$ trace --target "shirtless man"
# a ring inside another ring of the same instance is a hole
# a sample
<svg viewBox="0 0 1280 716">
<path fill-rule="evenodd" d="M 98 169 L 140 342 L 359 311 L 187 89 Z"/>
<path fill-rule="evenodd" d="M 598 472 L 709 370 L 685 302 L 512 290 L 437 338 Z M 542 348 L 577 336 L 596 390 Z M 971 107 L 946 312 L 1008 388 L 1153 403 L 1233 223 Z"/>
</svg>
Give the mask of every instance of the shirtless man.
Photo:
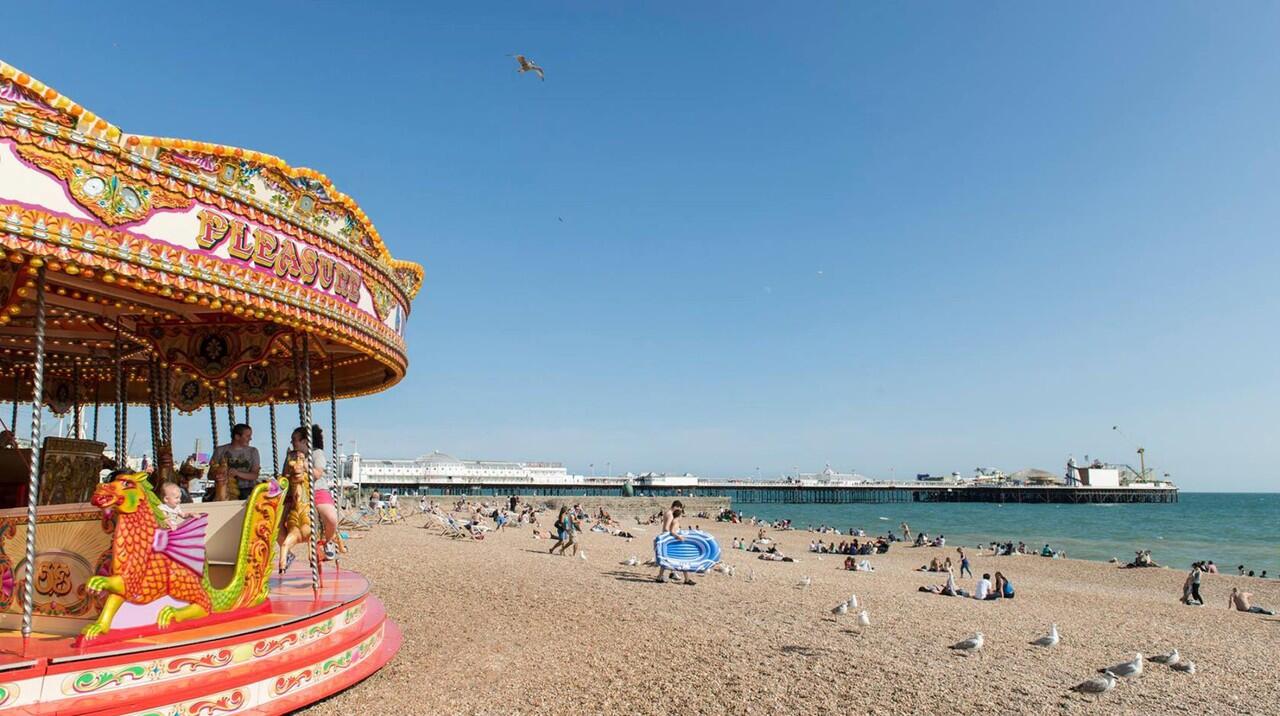
<svg viewBox="0 0 1280 716">
<path fill-rule="evenodd" d="M 1235 609 L 1239 611 L 1244 612 L 1267 615 L 1274 615 L 1273 611 L 1265 609 L 1259 606 L 1249 604 L 1253 593 L 1240 591 L 1238 587 L 1233 587 L 1228 597 L 1228 609 Z"/>
<path fill-rule="evenodd" d="M 662 512 L 662 525 L 660 531 L 662 533 L 671 532 L 674 538 L 680 541 L 684 541 L 684 538 L 675 531 L 678 530 L 678 515 L 683 512 L 683 503 L 679 500 L 675 500 L 670 507 Z M 660 570 L 656 580 L 663 583 L 667 577 L 667 568 L 660 566 Z M 675 571 L 670 574 L 674 577 Z M 683 578 L 688 581 L 687 575 Z"/>
</svg>

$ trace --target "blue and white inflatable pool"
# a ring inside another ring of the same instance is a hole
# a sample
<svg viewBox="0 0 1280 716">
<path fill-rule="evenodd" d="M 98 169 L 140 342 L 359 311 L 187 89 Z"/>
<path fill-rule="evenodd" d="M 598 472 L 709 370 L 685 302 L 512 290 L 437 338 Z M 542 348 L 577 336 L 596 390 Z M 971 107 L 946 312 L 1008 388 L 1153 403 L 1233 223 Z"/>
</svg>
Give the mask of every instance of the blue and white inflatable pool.
<svg viewBox="0 0 1280 716">
<path fill-rule="evenodd" d="M 679 533 L 683 540 L 678 540 L 670 533 L 663 533 L 656 536 L 654 540 L 655 560 L 660 567 L 679 572 L 706 572 L 720 561 L 720 549 L 714 537 L 708 533 L 698 530 L 686 530 Z"/>
</svg>

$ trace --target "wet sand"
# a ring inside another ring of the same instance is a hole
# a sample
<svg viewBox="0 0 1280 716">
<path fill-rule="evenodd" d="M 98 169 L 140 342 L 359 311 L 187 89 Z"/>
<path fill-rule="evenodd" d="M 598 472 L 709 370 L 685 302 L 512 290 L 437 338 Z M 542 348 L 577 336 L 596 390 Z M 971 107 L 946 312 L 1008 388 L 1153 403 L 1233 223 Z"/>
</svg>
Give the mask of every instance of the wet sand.
<svg viewBox="0 0 1280 716">
<path fill-rule="evenodd" d="M 1016 585 L 1017 599 L 986 602 L 919 593 L 917 586 L 942 582 L 944 576 L 913 571 L 939 553 L 955 557 L 954 545 L 941 549 L 894 546 L 887 555 L 870 557 L 875 573 L 842 572 L 843 557 L 808 554 L 809 532 L 769 532 L 798 563 L 765 562 L 728 548 L 731 536 L 751 537 L 755 528 L 692 520 L 716 535 L 738 575 L 703 574 L 694 586 L 655 583 L 656 568 L 621 566 L 630 554 L 649 561 L 654 527 L 632 540 L 587 532 L 583 541 L 587 560 L 547 555 L 548 541 L 531 539 L 529 529 L 510 529 L 481 541 L 454 541 L 422 528 L 420 515 L 397 525 L 377 527 L 352 543 L 344 565 L 364 573 L 406 635 L 404 646 L 389 666 L 362 683 L 304 712 L 310 714 L 460 714 L 983 713 L 1280 714 L 1280 618 L 1227 611 L 1226 596 L 1234 584 L 1254 593 L 1256 604 L 1280 608 L 1280 581 L 1205 574 L 1201 590 L 1207 607 L 1179 605 L 1184 569 L 1119 569 L 1113 564 L 1023 556 L 991 557 L 970 553 L 974 573 L 1001 571 Z M 1068 691 L 1097 668 L 1176 647 L 1198 667 L 1192 676 L 1149 662 L 1142 676 L 1125 680 L 1099 701 Z M 855 592 L 871 616 L 871 628 L 859 631 L 852 616 L 837 620 L 828 609 Z M 981 656 L 957 656 L 946 647 L 979 630 L 988 640 Z M 1057 622 L 1063 642 L 1050 650 L 1027 644 Z M 807 590 L 795 586 L 807 574 L 813 581 Z M 971 592 L 974 582 L 966 578 L 958 584 Z"/>
</svg>

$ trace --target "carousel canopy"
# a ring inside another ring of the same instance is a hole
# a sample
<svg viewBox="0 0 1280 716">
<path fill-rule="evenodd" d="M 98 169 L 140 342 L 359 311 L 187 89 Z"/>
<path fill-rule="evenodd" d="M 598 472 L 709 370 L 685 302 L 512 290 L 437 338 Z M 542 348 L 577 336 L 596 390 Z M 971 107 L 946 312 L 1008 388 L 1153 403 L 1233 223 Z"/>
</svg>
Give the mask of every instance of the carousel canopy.
<svg viewBox="0 0 1280 716">
<path fill-rule="evenodd" d="M 255 151 L 194 141 L 129 135 L 20 70 L 0 62 L 0 331 L 0 370 L 15 377 L 12 387 L 0 382 L 0 399 L 30 399 L 30 381 L 22 379 L 32 366 L 36 279 L 42 266 L 47 280 L 46 399 L 50 404 L 115 400 L 115 353 L 121 352 L 130 403 L 150 400 L 147 374 L 155 364 L 169 371 L 174 406 L 189 411 L 232 394 L 237 404 L 289 399 L 295 382 L 294 368 L 305 333 L 316 384 L 327 389 L 331 367 L 340 397 L 380 391 L 400 381 L 407 368 L 404 325 L 424 275 L 419 265 L 393 259 L 367 215 L 322 174 Z"/>
</svg>

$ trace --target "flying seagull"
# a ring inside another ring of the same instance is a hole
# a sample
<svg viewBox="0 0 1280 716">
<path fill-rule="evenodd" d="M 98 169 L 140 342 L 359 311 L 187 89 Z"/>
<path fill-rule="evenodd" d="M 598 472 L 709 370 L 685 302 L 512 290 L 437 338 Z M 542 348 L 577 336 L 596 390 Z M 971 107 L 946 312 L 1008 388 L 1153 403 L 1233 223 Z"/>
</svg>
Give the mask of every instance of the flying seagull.
<svg viewBox="0 0 1280 716">
<path fill-rule="evenodd" d="M 1114 688 L 1117 682 L 1115 676 L 1109 671 L 1104 671 L 1102 676 L 1089 679 L 1073 687 L 1072 690 L 1081 693 L 1100 695 L 1109 691 Z"/>
<path fill-rule="evenodd" d="M 950 646 L 951 649 L 961 653 L 969 654 L 976 653 L 981 650 L 984 644 L 984 636 L 980 631 L 971 637 Z"/>
<path fill-rule="evenodd" d="M 1049 634 L 1041 637 L 1031 642 L 1034 645 L 1044 647 L 1052 647 L 1058 644 L 1060 638 L 1056 623 L 1052 624 Z"/>
<path fill-rule="evenodd" d="M 545 74 L 543 69 L 525 56 L 521 54 L 510 55 L 514 57 L 519 64 L 518 73 L 533 72 L 538 76 L 540 80 L 545 81 Z"/>
<path fill-rule="evenodd" d="M 1143 668 L 1143 658 L 1141 653 L 1138 653 L 1132 661 L 1125 662 L 1108 667 L 1104 669 L 1099 669 L 1099 672 L 1109 672 L 1114 675 L 1124 677 L 1141 675 Z"/>
</svg>

